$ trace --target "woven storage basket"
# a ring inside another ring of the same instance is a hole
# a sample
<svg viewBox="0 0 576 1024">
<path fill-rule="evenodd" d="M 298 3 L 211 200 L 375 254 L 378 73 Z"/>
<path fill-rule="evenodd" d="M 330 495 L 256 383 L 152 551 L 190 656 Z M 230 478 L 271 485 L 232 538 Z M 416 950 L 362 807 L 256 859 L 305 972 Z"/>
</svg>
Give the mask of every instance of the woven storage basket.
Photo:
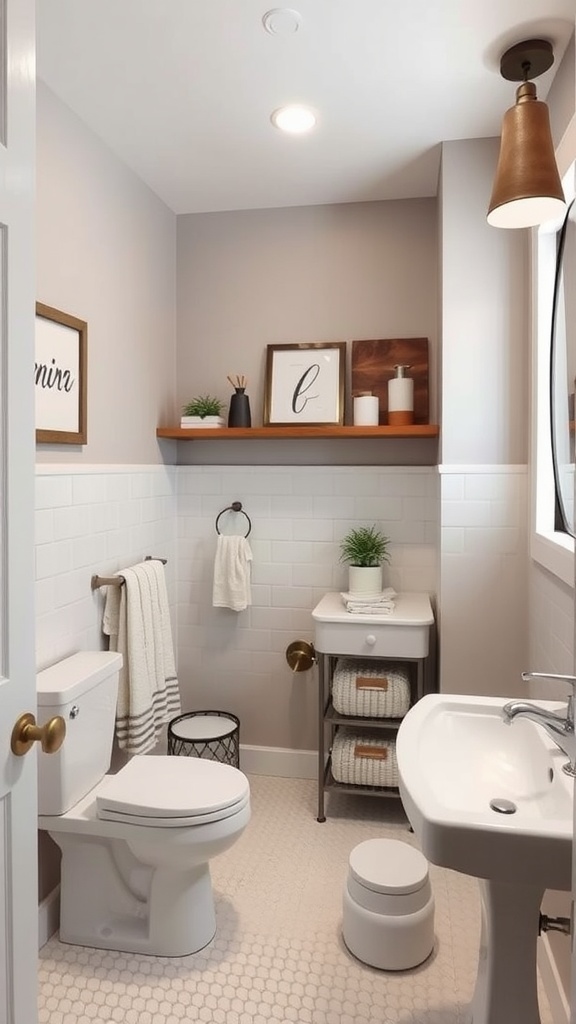
<svg viewBox="0 0 576 1024">
<path fill-rule="evenodd" d="M 375 718 L 384 717 L 402 718 L 408 711 L 410 704 L 410 683 L 408 673 L 405 667 L 397 664 L 373 660 L 369 662 L 351 658 L 339 658 L 333 675 L 332 694 L 333 707 L 340 714 Z"/>
<path fill-rule="evenodd" d="M 334 737 L 331 766 L 334 779 L 338 782 L 349 784 L 388 787 L 397 787 L 399 782 L 395 743 L 395 738 L 391 738 L 380 730 L 364 730 L 360 732 L 340 727 Z"/>
</svg>

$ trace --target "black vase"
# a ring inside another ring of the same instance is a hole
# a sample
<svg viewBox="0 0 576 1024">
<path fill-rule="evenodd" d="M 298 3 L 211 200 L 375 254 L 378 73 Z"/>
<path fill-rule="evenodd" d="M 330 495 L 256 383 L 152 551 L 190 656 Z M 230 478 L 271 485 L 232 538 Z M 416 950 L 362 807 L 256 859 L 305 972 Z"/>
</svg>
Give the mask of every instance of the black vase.
<svg viewBox="0 0 576 1024">
<path fill-rule="evenodd" d="M 231 397 L 228 418 L 228 427 L 251 427 L 251 415 L 249 398 L 245 393 L 244 388 L 237 388 L 235 392 Z"/>
</svg>

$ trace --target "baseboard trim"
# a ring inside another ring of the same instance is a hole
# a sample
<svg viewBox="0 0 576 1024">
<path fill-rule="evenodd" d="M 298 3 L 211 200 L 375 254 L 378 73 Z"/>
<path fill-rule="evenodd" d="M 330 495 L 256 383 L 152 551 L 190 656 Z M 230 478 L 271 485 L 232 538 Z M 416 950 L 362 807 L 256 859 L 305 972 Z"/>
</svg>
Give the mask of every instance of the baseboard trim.
<svg viewBox="0 0 576 1024">
<path fill-rule="evenodd" d="M 318 774 L 318 756 L 316 751 L 266 747 L 246 745 L 240 745 L 240 765 L 243 771 L 254 774 L 290 778 L 316 779 Z"/>
<path fill-rule="evenodd" d="M 538 967 L 545 992 L 549 1003 L 552 1016 L 553 1024 L 570 1024 L 570 1009 L 569 1002 L 563 987 L 549 941 L 548 936 L 545 934 L 540 936 L 538 944 Z"/>
<path fill-rule="evenodd" d="M 58 885 L 40 902 L 38 910 L 38 944 L 40 950 L 52 935 L 57 931 L 59 926 L 60 898 L 60 885 Z"/>
</svg>

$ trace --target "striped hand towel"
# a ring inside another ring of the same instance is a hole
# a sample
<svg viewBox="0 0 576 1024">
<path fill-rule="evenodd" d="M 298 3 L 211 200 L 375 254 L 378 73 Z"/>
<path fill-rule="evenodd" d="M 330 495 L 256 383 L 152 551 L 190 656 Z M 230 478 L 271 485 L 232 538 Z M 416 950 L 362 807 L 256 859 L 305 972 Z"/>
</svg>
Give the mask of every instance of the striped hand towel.
<svg viewBox="0 0 576 1024">
<path fill-rule="evenodd" d="M 119 746 L 132 754 L 142 754 L 154 747 L 162 732 L 162 726 L 181 712 L 179 688 L 176 674 L 167 595 L 163 564 L 158 560 L 149 560 L 122 571 L 125 582 L 122 587 L 108 587 L 102 628 L 109 636 L 109 648 L 123 654 L 123 665 L 120 673 L 116 717 L 116 730 Z"/>
</svg>

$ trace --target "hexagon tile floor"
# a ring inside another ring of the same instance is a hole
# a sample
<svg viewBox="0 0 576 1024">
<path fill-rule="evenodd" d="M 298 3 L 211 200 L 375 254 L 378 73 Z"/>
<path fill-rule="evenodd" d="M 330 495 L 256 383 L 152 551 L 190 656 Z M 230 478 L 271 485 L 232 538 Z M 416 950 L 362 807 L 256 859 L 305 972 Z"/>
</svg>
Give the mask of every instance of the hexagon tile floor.
<svg viewBox="0 0 576 1024">
<path fill-rule="evenodd" d="M 380 837 L 398 838 L 415 845 L 399 801 L 331 795 L 326 823 L 316 823 L 316 785 L 309 781 L 252 776 L 253 817 L 243 836 L 229 852 L 211 862 L 217 912 L 217 934 L 203 951 L 183 958 L 156 958 L 61 944 L 56 935 L 41 949 L 39 971 L 40 998 L 39 1024 L 97 1024 L 114 1021 L 129 1024 L 179 1024 L 184 1021 L 242 1024 L 466 1024 L 476 971 L 480 912 L 477 885 L 473 879 L 430 865 L 435 902 L 436 950 L 418 969 L 388 973 L 364 966 L 345 949 L 340 932 L 342 894 L 351 848 L 365 839 Z M 544 996 L 540 995 L 543 1024 L 551 1020 Z"/>
</svg>

